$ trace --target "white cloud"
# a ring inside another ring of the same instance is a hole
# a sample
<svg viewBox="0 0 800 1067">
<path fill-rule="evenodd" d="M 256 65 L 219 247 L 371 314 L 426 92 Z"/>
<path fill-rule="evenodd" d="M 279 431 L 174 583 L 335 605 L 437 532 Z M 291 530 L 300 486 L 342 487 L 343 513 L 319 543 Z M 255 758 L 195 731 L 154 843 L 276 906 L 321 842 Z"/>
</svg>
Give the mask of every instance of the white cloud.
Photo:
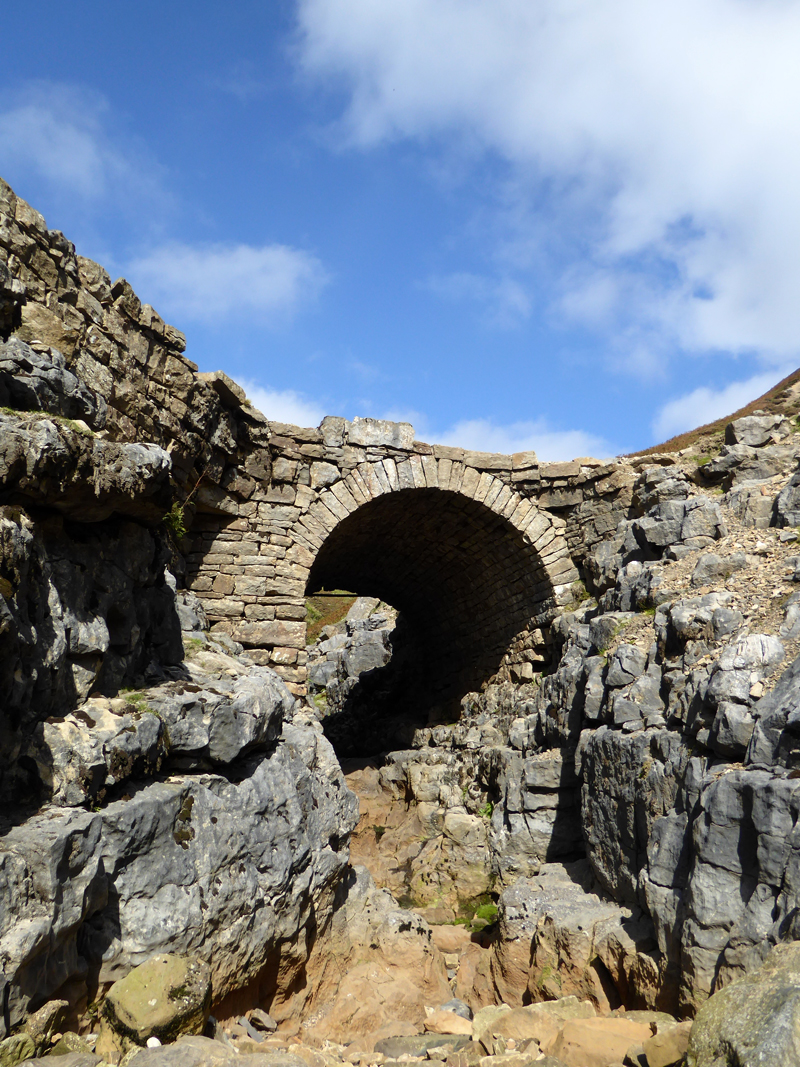
<svg viewBox="0 0 800 1067">
<path fill-rule="evenodd" d="M 549 296 L 554 306 L 612 332 L 656 331 L 672 345 L 700 351 L 753 351 L 776 364 L 795 357 L 800 347 L 800 75 L 800 2 L 785 0 L 517 0 L 298 0 L 302 65 L 310 75 L 338 80 L 349 98 L 341 128 L 348 143 L 365 147 L 400 137 L 486 149 L 512 164 L 532 215 L 547 222 L 534 228 L 537 242 L 550 246 Z"/>
<path fill-rule="evenodd" d="M 744 381 L 733 382 L 720 389 L 702 387 L 666 403 L 658 412 L 653 423 L 653 433 L 658 440 L 663 441 L 686 431 L 691 430 L 731 414 L 760 396 L 793 370 L 794 366 L 786 366 L 778 370 L 773 370 L 756 375 Z"/>
<path fill-rule="evenodd" d="M 4 175 L 13 185 L 28 178 L 40 179 L 61 194 L 89 201 L 114 196 L 119 211 L 131 197 L 137 202 L 165 196 L 160 187 L 160 170 L 140 144 L 129 141 L 122 149 L 108 132 L 109 108 L 103 97 L 90 91 L 61 83 L 40 81 L 29 83 L 7 97 L 0 111 L 0 158 Z"/>
<path fill-rule="evenodd" d="M 307 251 L 280 244 L 271 244 L 258 247 L 247 245 L 196 245 L 172 243 L 155 249 L 129 262 L 126 272 L 141 298 L 172 317 L 208 323 L 214 323 L 233 314 L 254 316 L 268 321 L 291 316 L 301 305 L 313 300 L 328 279 L 319 259 Z"/>
<path fill-rule="evenodd" d="M 541 461 L 567 460 L 583 456 L 603 457 L 616 453 L 614 447 L 600 437 L 578 430 L 561 431 L 552 429 L 544 419 L 517 422 L 507 425 L 498 425 L 487 419 L 462 420 L 442 434 L 435 437 L 436 442 L 470 449 L 505 454 L 533 450 Z"/>
<path fill-rule="evenodd" d="M 317 402 L 293 390 L 275 390 L 263 387 L 252 381 L 242 381 L 241 384 L 252 404 L 271 421 L 281 422 L 303 427 L 317 427 L 328 412 L 324 411 Z"/>
</svg>

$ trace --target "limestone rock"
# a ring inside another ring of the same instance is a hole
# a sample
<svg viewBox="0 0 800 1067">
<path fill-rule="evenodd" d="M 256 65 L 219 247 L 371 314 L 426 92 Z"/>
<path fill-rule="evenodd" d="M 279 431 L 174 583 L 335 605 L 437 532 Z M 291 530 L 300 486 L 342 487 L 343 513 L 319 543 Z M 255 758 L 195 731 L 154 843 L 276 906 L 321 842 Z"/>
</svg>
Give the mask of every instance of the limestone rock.
<svg viewBox="0 0 800 1067">
<path fill-rule="evenodd" d="M 156 956 L 130 971 L 126 977 L 113 984 L 104 1001 L 103 1017 L 117 1034 L 143 1046 L 149 1037 L 156 1037 L 163 1043 L 171 1043 L 182 1035 L 201 1034 L 208 1017 L 211 998 L 211 973 L 208 965 L 196 958 L 165 954 Z"/>
<path fill-rule="evenodd" d="M 456 1034 L 472 1036 L 472 1024 L 470 1020 L 451 1011 L 439 1010 L 428 1016 L 424 1024 L 426 1032 L 440 1034 Z"/>
<path fill-rule="evenodd" d="M 21 1021 L 33 989 L 38 997 L 51 995 L 69 981 L 81 989 L 90 966 L 104 983 L 122 977 L 132 968 L 166 949 L 184 954 L 197 953 L 211 966 L 215 993 L 218 999 L 252 981 L 287 941 L 295 945 L 303 963 L 309 954 L 303 931 L 313 919 L 312 902 L 333 891 L 347 865 L 344 844 L 357 816 L 357 801 L 346 787 L 328 742 L 310 727 L 286 724 L 272 753 L 249 756 L 235 776 L 173 774 L 168 780 L 131 787 L 129 798 L 117 800 L 97 812 L 53 808 L 12 829 L 3 837 L 0 852 L 3 894 L 0 900 L 0 932 L 11 1022 Z M 19 886 L 29 886 L 23 903 Z"/>
<path fill-rule="evenodd" d="M 304 967 L 310 986 L 280 1005 L 280 1016 L 274 1003 L 270 1011 L 279 1021 L 302 1011 L 310 1019 L 304 1030 L 316 1040 L 339 1040 L 372 1035 L 395 1023 L 409 1023 L 421 1032 L 426 1018 L 425 1005 L 444 1003 L 451 995 L 442 958 L 432 943 L 428 924 L 418 916 L 399 908 L 388 893 L 377 888 L 365 868 L 354 868 L 341 881 L 330 927 Z"/>
<path fill-rule="evenodd" d="M 593 1019 L 580 1019 L 567 1021 L 556 1036 L 543 1045 L 542 1051 L 560 1060 L 568 1067 L 605 1067 L 614 1062 L 623 1060 L 629 1048 L 649 1038 L 652 1032 L 649 1024 L 622 1018 L 597 1018 Z"/>
<path fill-rule="evenodd" d="M 761 447 L 769 443 L 786 437 L 792 430 L 788 420 L 780 414 L 774 415 L 752 415 L 742 417 L 728 424 L 725 428 L 725 442 L 729 445 L 741 444 L 753 447 Z"/>
<path fill-rule="evenodd" d="M 792 943 L 777 945 L 760 968 L 715 993 L 700 1009 L 692 1027 L 686 1057 L 687 1067 L 735 1067 L 760 1064 L 777 1067 L 800 1062 L 800 944 Z"/>
<path fill-rule="evenodd" d="M 567 1020 L 593 1018 L 597 1015 L 594 1005 L 588 1001 L 580 1002 L 576 996 L 568 996 L 552 1001 L 545 1001 L 516 1008 L 498 1017 L 490 1026 L 487 1032 L 494 1038 L 514 1039 L 518 1047 L 522 1041 L 533 1039 L 541 1046 L 554 1039 Z"/>
<path fill-rule="evenodd" d="M 27 1018 L 23 1029 L 33 1038 L 37 1053 L 50 1046 L 52 1034 L 64 1030 L 64 1025 L 68 1017 L 70 1006 L 68 1001 L 62 1000 L 54 1000 L 48 1002 Z"/>
<path fill-rule="evenodd" d="M 27 1033 L 14 1034 L 0 1041 L 0 1067 L 13 1067 L 22 1062 L 28 1060 L 34 1056 L 36 1048 L 33 1038 Z"/>
<path fill-rule="evenodd" d="M 105 400 L 97 396 L 73 373 L 67 369 L 65 358 L 54 348 L 44 353 L 36 351 L 19 338 L 12 338 L 5 342 L 0 342 L 0 406 L 30 411 L 41 411 L 74 420 L 81 420 L 96 430 L 102 430 L 106 425 L 107 411 Z"/>
<path fill-rule="evenodd" d="M 468 1042 L 468 1037 L 456 1035 L 423 1034 L 425 1035 L 393 1037 L 384 1038 L 375 1043 L 374 1051 L 385 1056 L 390 1059 L 397 1059 L 403 1055 L 416 1056 L 424 1056 L 427 1051 L 435 1048 L 439 1049 L 456 1050 L 465 1046 Z"/>
<path fill-rule="evenodd" d="M 687 1050 L 692 1023 L 687 1021 L 680 1023 L 673 1028 L 667 1029 L 654 1035 L 643 1043 L 643 1050 L 647 1060 L 648 1067 L 677 1067 L 682 1063 Z"/>
</svg>

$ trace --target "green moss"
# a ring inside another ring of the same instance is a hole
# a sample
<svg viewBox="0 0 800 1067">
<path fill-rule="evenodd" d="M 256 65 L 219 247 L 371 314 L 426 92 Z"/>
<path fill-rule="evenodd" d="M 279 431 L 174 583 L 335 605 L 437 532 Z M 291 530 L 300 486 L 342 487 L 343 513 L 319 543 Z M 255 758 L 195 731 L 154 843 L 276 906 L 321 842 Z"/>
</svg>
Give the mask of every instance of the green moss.
<svg viewBox="0 0 800 1067">
<path fill-rule="evenodd" d="M 380 825 L 373 825 L 372 829 L 374 833 L 376 842 L 379 842 L 383 836 L 386 832 L 386 826 Z"/>
<path fill-rule="evenodd" d="M 545 984 L 552 980 L 556 983 L 559 989 L 561 988 L 562 980 L 560 975 L 557 970 L 549 965 L 547 965 L 543 968 L 542 972 L 537 981 L 537 985 L 540 990 L 544 989 Z"/>
<path fill-rule="evenodd" d="M 148 704 L 144 694 L 131 689 L 122 689 L 121 691 L 124 695 L 128 703 L 133 705 L 140 713 L 148 713 L 160 718 L 160 715 L 153 709 Z"/>
<path fill-rule="evenodd" d="M 498 910 L 496 903 L 489 903 L 480 906 L 475 912 L 474 919 L 484 920 L 488 923 L 492 923 L 497 920 Z"/>
<path fill-rule="evenodd" d="M 493 814 L 494 807 L 493 802 L 487 801 L 485 805 L 479 809 L 478 814 L 482 817 L 490 820 Z"/>
</svg>

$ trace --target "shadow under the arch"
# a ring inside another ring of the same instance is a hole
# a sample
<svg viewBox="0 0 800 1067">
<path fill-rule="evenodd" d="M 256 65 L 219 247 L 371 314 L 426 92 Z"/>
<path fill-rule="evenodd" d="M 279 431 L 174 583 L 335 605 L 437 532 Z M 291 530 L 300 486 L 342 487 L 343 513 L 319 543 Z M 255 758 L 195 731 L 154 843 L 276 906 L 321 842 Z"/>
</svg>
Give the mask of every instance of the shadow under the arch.
<svg viewBox="0 0 800 1067">
<path fill-rule="evenodd" d="M 546 624 L 552 604 L 552 592 L 537 553 L 516 528 L 482 504 L 455 493 L 433 489 L 404 490 L 369 502 L 343 520 L 322 545 L 308 579 L 307 596 L 323 588 L 346 588 L 362 596 L 376 596 L 400 610 L 399 622 L 392 636 L 392 658 L 386 666 L 364 673 L 338 710 L 324 720 L 324 728 L 340 756 L 363 756 L 410 746 L 417 727 L 457 720 L 463 695 L 476 690 L 496 674 L 509 647 L 519 635 Z"/>
</svg>

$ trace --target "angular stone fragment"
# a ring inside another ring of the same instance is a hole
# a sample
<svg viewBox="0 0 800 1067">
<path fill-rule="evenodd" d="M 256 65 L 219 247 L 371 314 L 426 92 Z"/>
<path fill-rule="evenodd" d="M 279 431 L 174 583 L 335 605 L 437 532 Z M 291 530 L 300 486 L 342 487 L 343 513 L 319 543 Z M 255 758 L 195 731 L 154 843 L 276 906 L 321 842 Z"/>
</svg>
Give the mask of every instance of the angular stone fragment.
<svg viewBox="0 0 800 1067">
<path fill-rule="evenodd" d="M 729 445 L 739 444 L 757 448 L 786 437 L 791 431 L 791 424 L 782 414 L 773 415 L 751 415 L 742 417 L 727 424 L 725 431 L 725 442 Z"/>
<path fill-rule="evenodd" d="M 162 1043 L 171 1043 L 183 1034 L 201 1034 L 208 1018 L 211 999 L 211 973 L 208 965 L 195 958 L 165 954 L 154 957 L 134 969 L 124 978 L 113 984 L 104 1001 L 103 1017 L 117 1034 L 143 1046 L 149 1037 L 157 1037 Z"/>
<path fill-rule="evenodd" d="M 97 431 L 106 426 L 107 412 L 106 400 L 95 394 L 67 368 L 65 359 L 59 351 L 51 348 L 48 353 L 37 352 L 17 337 L 13 337 L 4 343 L 0 341 L 0 405 L 24 410 L 45 412 L 76 420 L 82 420 Z"/>
<path fill-rule="evenodd" d="M 557 1035 L 542 1046 L 542 1051 L 562 1061 L 566 1067 L 606 1067 L 615 1062 L 621 1062 L 632 1045 L 641 1043 L 652 1035 L 650 1025 L 623 1018 L 596 1018 L 572 1020 L 566 1022 Z"/>
</svg>

